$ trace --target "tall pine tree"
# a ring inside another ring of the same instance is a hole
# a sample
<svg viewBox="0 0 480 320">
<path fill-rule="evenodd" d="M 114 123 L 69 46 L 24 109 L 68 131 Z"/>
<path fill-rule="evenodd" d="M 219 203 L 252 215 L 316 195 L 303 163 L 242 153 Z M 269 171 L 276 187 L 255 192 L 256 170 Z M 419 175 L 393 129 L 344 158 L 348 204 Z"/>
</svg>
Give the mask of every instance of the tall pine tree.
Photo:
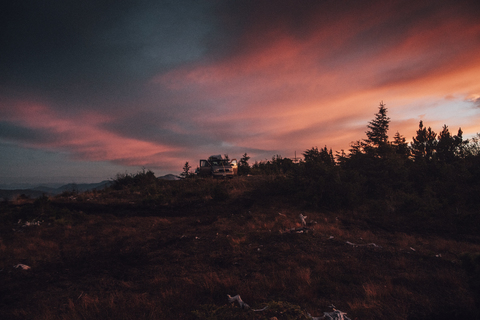
<svg viewBox="0 0 480 320">
<path fill-rule="evenodd" d="M 369 131 L 366 132 L 367 138 L 368 139 L 364 139 L 363 148 L 365 152 L 374 156 L 383 158 L 387 154 L 389 145 L 388 140 L 388 135 L 387 135 L 389 127 L 390 119 L 387 115 L 387 109 L 382 100 L 380 103 L 378 112 L 375 114 L 375 118 L 369 122 L 368 127 Z"/>
</svg>

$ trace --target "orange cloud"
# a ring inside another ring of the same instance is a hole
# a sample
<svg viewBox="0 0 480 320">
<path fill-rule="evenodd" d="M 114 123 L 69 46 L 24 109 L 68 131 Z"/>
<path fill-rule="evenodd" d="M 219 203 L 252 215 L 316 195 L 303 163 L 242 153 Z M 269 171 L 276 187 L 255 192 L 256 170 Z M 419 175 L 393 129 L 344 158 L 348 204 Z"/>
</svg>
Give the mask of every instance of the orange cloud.
<svg viewBox="0 0 480 320">
<path fill-rule="evenodd" d="M 245 132 L 259 133 L 255 135 L 244 134 L 230 139 L 232 143 L 261 148 L 267 145 L 273 149 L 296 148 L 299 144 L 305 148 L 322 143 L 344 148 L 353 140 L 362 139 L 368 121 L 372 119 L 380 100 L 384 100 L 391 113 L 399 118 L 392 118 L 392 127 L 409 138 L 413 135 L 421 113 L 431 109 L 448 95 L 457 96 L 458 108 L 463 108 L 463 99 L 479 91 L 478 76 L 480 69 L 480 26 L 462 16 L 450 15 L 447 9 L 436 11 L 423 19 L 413 20 L 399 31 L 382 29 L 391 19 L 400 24 L 399 6 L 385 5 L 369 14 L 362 12 L 351 12 L 329 25 L 322 25 L 317 30 L 312 22 L 308 35 L 301 37 L 295 36 L 285 27 L 277 25 L 257 36 L 259 28 L 254 24 L 239 41 L 244 50 L 217 62 L 203 62 L 187 66 L 156 77 L 153 82 L 179 93 L 195 92 L 196 100 L 214 106 L 195 120 L 213 125 L 227 121 L 235 127 L 240 122 Z M 425 109 L 420 105 L 406 110 L 415 101 L 426 104 Z M 376 32 L 382 36 L 373 39 L 367 34 Z M 392 15 L 374 15 L 380 12 L 387 12 Z M 436 123 L 431 111 L 428 115 Z M 328 127 L 329 132 L 317 128 Z M 468 119 L 463 120 L 469 129 Z M 424 7 L 418 4 L 419 11 Z"/>
<path fill-rule="evenodd" d="M 160 154 L 176 150 L 174 148 L 149 142 L 117 135 L 102 128 L 103 124 L 113 121 L 114 117 L 94 112 L 83 112 L 73 117 L 69 116 L 63 116 L 46 105 L 21 102 L 16 104 L 14 108 L 9 108 L 7 118 L 5 119 L 18 125 L 45 132 L 43 141 L 27 142 L 27 146 L 52 150 L 62 150 L 70 152 L 76 159 L 99 161 L 107 160 L 129 165 L 140 165 L 153 162 Z"/>
</svg>

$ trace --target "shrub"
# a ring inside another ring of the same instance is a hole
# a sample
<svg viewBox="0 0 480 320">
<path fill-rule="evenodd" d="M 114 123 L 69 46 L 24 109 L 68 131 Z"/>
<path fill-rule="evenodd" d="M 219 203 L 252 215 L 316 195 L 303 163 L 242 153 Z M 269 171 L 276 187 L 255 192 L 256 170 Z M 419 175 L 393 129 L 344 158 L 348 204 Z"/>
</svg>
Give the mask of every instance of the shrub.
<svg viewBox="0 0 480 320">
<path fill-rule="evenodd" d="M 112 188 L 115 190 L 121 190 L 127 188 L 131 188 L 138 187 L 136 188 L 145 187 L 154 184 L 158 181 L 157 180 L 153 172 L 150 170 L 145 171 L 145 168 L 143 170 L 134 174 L 127 174 L 129 173 L 122 174 L 118 174 L 114 180 L 113 178 L 113 183 Z"/>
</svg>

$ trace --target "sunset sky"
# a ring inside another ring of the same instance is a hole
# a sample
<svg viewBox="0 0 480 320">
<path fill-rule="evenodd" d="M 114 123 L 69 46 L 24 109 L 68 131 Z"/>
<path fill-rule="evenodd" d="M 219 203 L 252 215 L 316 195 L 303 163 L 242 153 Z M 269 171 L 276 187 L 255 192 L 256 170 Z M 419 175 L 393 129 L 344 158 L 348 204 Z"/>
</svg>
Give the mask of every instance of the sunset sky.
<svg viewBox="0 0 480 320">
<path fill-rule="evenodd" d="M 332 148 L 334 152 L 349 148 L 352 141 L 364 139 L 367 125 L 377 111 L 380 100 L 385 103 L 391 120 L 389 135 L 392 139 L 396 131 L 411 141 L 420 121 L 438 133 L 445 123 L 454 135 L 461 126 L 465 139 L 480 132 L 480 4 L 479 0 L 429 1 L 261 1 L 175 1 L 144 0 L 134 1 L 83 0 L 45 1 L 12 1 L 0 5 L 0 184 L 27 182 L 96 182 L 115 177 L 117 173 L 135 173 L 145 167 L 159 176 L 169 173 L 180 174 L 186 161 L 195 169 L 199 159 L 215 154 L 225 154 L 238 159 L 246 152 L 251 158 L 250 163 L 271 158 L 275 155 L 291 157 L 315 146 Z"/>
</svg>

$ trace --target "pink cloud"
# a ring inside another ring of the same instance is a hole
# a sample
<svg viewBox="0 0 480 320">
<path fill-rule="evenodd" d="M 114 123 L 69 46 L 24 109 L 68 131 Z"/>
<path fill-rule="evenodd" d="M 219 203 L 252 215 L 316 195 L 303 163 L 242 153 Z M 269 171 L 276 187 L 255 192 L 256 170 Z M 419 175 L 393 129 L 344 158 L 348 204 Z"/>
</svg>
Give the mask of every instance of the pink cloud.
<svg viewBox="0 0 480 320">
<path fill-rule="evenodd" d="M 260 135 L 244 135 L 238 138 L 232 137 L 230 142 L 258 148 L 267 145 L 273 149 L 292 148 L 301 144 L 306 147 L 323 142 L 344 148 L 351 140 L 360 139 L 380 100 L 385 100 L 399 118 L 395 120 L 395 128 L 409 139 L 419 120 L 417 112 L 402 115 L 402 104 L 408 105 L 419 99 L 442 100 L 446 95 L 467 96 L 480 89 L 477 81 L 480 68 L 480 41 L 471 39 L 480 39 L 480 26 L 460 15 L 450 15 L 448 6 L 421 19 L 409 21 L 410 25 L 402 27 L 398 34 L 388 35 L 392 30 L 381 30 L 389 20 L 400 22 L 407 9 L 386 4 L 370 12 L 351 12 L 317 29 L 312 21 L 308 35 L 298 37 L 291 33 L 287 26 L 277 24 L 258 35 L 260 28 L 254 22 L 240 39 L 238 47 L 245 48 L 239 53 L 215 62 L 202 62 L 184 67 L 156 77 L 153 82 L 177 92 L 195 92 L 195 100 L 216 106 L 204 111 L 206 115 L 195 120 L 213 125 L 227 121 L 231 123 L 241 122 L 245 132 L 256 132 Z M 384 47 L 381 42 L 372 43 L 364 34 L 375 33 L 375 29 L 386 42 Z M 332 131 L 326 132 L 313 130 L 317 127 L 328 126 Z M 356 121 L 342 122 L 348 114 Z M 339 122 L 337 129 L 329 124 Z M 424 5 L 417 4 L 417 8 L 420 12 Z M 301 137 L 295 132 L 306 132 Z M 363 36 L 366 42 L 362 44 Z"/>
<path fill-rule="evenodd" d="M 82 112 L 74 117 L 63 115 L 46 105 L 27 102 L 17 102 L 14 108 L 5 108 L 7 115 L 6 120 L 21 126 L 45 132 L 53 138 L 42 141 L 36 141 L 26 146 L 37 148 L 42 148 L 59 151 L 67 151 L 72 154 L 75 159 L 98 161 L 108 160 L 128 165 L 140 165 L 154 162 L 159 154 L 175 150 L 174 148 L 146 141 L 121 136 L 103 129 L 102 125 L 114 120 L 114 117 L 92 111 Z"/>
</svg>

